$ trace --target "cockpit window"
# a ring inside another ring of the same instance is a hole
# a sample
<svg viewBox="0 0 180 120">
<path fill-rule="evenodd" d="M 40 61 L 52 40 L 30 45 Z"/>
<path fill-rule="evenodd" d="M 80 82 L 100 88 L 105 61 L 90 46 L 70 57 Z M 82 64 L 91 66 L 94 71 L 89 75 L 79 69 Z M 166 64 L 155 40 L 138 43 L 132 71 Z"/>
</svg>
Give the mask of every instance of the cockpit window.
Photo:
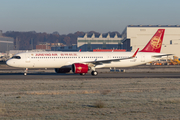
<svg viewBox="0 0 180 120">
<path fill-rule="evenodd" d="M 21 57 L 19 56 L 13 56 L 12 59 L 21 59 Z"/>
</svg>

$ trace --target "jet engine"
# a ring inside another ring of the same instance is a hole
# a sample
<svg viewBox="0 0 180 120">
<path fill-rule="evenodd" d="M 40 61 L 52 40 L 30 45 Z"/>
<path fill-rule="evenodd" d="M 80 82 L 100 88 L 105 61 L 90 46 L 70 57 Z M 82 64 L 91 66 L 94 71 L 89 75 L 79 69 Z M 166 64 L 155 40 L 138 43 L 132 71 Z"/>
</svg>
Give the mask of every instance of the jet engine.
<svg viewBox="0 0 180 120">
<path fill-rule="evenodd" d="M 72 72 L 77 73 L 83 74 L 81 73 L 87 73 L 89 69 L 88 70 L 88 65 L 86 64 L 79 63 L 75 63 L 73 64 L 72 65 Z"/>
<path fill-rule="evenodd" d="M 71 68 L 55 68 L 55 72 L 58 73 L 66 73 L 70 72 Z"/>
</svg>

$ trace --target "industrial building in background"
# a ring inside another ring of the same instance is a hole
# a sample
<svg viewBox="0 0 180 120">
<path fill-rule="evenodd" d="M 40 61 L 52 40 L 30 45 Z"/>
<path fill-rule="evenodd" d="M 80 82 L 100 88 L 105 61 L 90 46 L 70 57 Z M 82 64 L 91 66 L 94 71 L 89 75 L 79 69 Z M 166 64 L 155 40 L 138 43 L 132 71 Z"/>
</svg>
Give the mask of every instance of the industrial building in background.
<svg viewBox="0 0 180 120">
<path fill-rule="evenodd" d="M 70 46 L 63 45 L 65 46 L 61 45 L 63 46 L 53 46 L 51 47 L 51 51 L 78 51 L 80 49 L 77 48 L 77 44 L 73 44 Z"/>
<path fill-rule="evenodd" d="M 0 53 L 7 53 L 9 50 L 13 50 L 14 48 L 14 39 L 10 37 L 8 37 L 2 36 L 2 30 L 0 30 Z"/>
<path fill-rule="evenodd" d="M 101 33 L 99 36 L 95 36 L 95 34 L 91 34 L 93 35 L 89 37 L 86 33 L 84 36 L 85 37 L 78 37 L 77 40 L 77 47 L 83 51 L 93 51 L 93 49 L 121 49 L 122 45 L 122 39 L 123 38 L 119 37 L 116 33 L 115 36 L 110 36 L 109 32 L 107 36 L 103 36 Z"/>
<path fill-rule="evenodd" d="M 76 44 L 72 44 L 71 46 L 67 46 L 62 43 L 54 43 L 40 42 L 37 46 L 36 44 L 36 49 L 39 49 L 49 51 L 78 51 L 77 46 Z"/>
<path fill-rule="evenodd" d="M 51 43 L 43 42 L 39 43 L 37 46 L 36 44 L 36 49 L 49 50 L 51 50 Z"/>
<path fill-rule="evenodd" d="M 180 51 L 179 53 L 180 45 L 180 25 L 128 25 L 125 29 L 122 34 L 122 38 L 123 48 L 127 50 L 128 51 L 134 51 L 138 49 L 136 48 L 140 48 L 140 50 L 146 45 L 149 39 L 151 39 L 152 35 L 158 30 L 156 29 L 165 29 L 165 32 L 162 46 L 161 51 L 163 53 L 170 53 L 175 55 L 173 56 L 177 56 L 180 57 Z"/>
<path fill-rule="evenodd" d="M 140 48 L 140 50 L 146 45 L 148 41 L 158 29 L 165 29 L 165 31 L 163 43 L 161 51 L 163 53 L 171 53 L 175 55 L 173 56 L 177 56 L 180 57 L 180 51 L 179 53 L 180 45 L 180 25 L 128 25 L 122 33 L 122 36 L 118 36 L 116 35 L 113 37 L 108 34 L 106 37 L 102 36 L 102 34 L 99 36 L 98 37 L 93 34 L 93 35 L 89 37 L 86 33 L 84 37 L 78 37 L 77 40 L 77 47 L 83 51 L 93 51 L 93 49 L 124 49 L 127 51 L 134 51 L 138 49 L 136 48 Z M 172 55 L 171 58 L 173 57 Z"/>
</svg>

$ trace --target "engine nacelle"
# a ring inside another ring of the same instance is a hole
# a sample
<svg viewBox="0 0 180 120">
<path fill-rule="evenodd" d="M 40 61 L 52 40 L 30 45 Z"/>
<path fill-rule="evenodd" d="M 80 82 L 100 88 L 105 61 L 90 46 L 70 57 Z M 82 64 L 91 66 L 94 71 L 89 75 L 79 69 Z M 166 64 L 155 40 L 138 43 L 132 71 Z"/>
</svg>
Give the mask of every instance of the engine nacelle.
<svg viewBox="0 0 180 120">
<path fill-rule="evenodd" d="M 86 64 L 79 63 L 75 63 L 73 64 L 72 65 L 72 72 L 75 73 L 87 73 L 88 71 L 88 65 Z"/>
<path fill-rule="evenodd" d="M 55 68 L 55 72 L 58 73 L 66 73 L 70 72 L 71 68 Z"/>
</svg>

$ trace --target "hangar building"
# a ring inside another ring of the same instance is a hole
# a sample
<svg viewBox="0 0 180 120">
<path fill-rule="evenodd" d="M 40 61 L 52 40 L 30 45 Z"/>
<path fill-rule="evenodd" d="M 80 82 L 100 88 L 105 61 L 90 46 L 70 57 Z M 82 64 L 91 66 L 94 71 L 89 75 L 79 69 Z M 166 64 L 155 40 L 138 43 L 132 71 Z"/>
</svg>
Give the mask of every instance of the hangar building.
<svg viewBox="0 0 180 120">
<path fill-rule="evenodd" d="M 136 51 L 137 49 L 138 48 L 143 49 L 145 45 L 146 45 L 156 32 L 159 29 L 165 29 L 164 37 L 162 46 L 161 51 L 163 53 L 171 53 L 175 55 L 176 56 L 180 57 L 180 25 L 128 25 L 124 31 L 123 30 L 122 37 L 123 49 L 125 49 L 128 51 Z"/>
<path fill-rule="evenodd" d="M 122 38 L 120 37 L 116 34 L 114 36 L 110 36 L 109 32 L 108 34 L 104 36 L 104 35 L 101 34 L 97 36 L 94 35 L 96 34 L 91 34 L 93 35 L 89 36 L 86 34 L 85 33 L 84 37 L 78 37 L 77 40 L 77 47 L 83 51 L 92 51 L 94 49 L 120 49 L 122 45 Z"/>
<path fill-rule="evenodd" d="M 10 50 L 13 50 L 14 48 L 14 39 L 10 37 L 6 37 L 2 36 L 2 30 L 0 30 L 0 52 L 5 53 Z"/>
</svg>

